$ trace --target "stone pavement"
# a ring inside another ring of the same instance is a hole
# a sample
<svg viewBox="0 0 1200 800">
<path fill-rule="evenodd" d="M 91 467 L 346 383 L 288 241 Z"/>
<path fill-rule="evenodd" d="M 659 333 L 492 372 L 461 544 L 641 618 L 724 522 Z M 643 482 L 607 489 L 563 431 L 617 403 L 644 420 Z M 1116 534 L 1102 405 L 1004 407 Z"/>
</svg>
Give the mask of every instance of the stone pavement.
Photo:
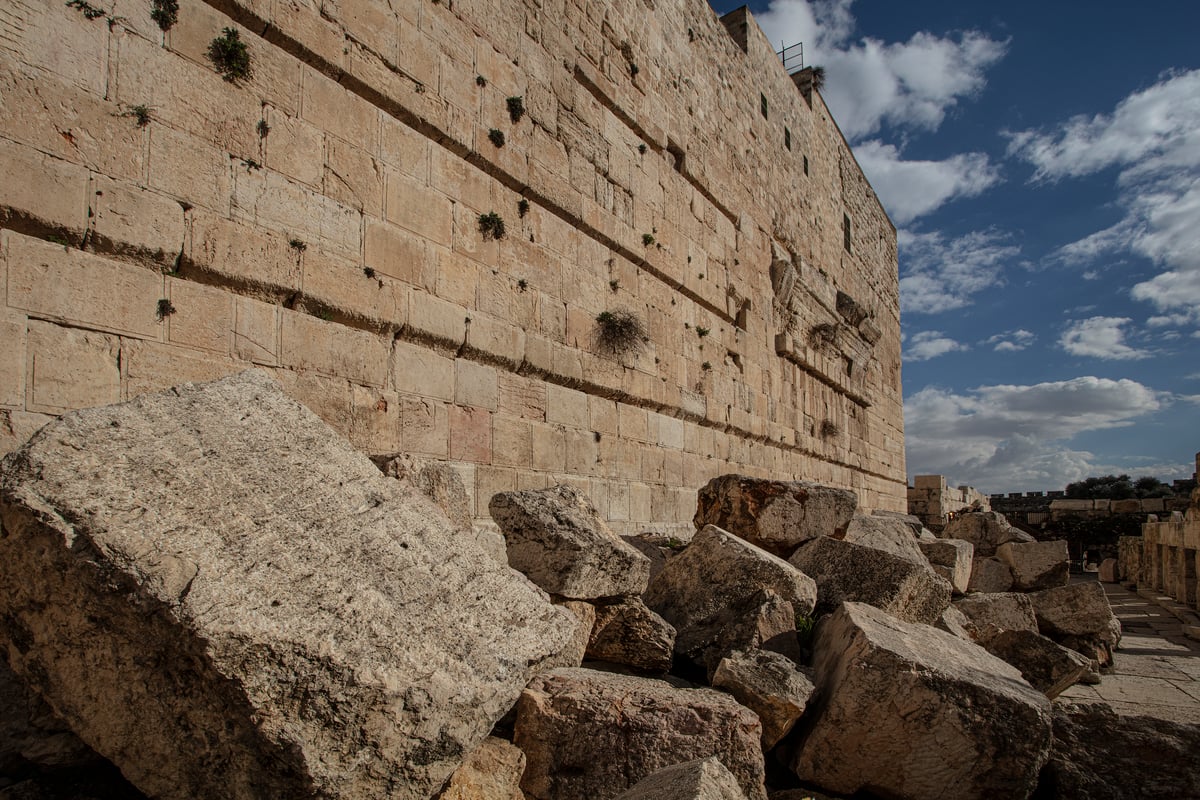
<svg viewBox="0 0 1200 800">
<path fill-rule="evenodd" d="M 1101 701 L 1110 705 L 1118 714 L 1151 716 L 1176 722 L 1200 723 L 1200 642 L 1184 635 L 1184 623 L 1163 605 L 1126 589 L 1118 584 L 1103 584 L 1114 613 L 1121 621 L 1123 634 L 1112 672 L 1103 674 L 1101 683 L 1095 686 L 1075 685 L 1060 696 L 1075 702 Z"/>
</svg>

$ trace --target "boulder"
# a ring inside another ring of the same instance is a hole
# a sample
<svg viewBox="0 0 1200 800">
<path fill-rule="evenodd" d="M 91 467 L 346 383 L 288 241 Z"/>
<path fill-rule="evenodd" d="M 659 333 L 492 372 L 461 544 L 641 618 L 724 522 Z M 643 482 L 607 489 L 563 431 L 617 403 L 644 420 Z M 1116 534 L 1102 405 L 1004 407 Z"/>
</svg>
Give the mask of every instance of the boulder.
<svg viewBox="0 0 1200 800">
<path fill-rule="evenodd" d="M 5 778 L 35 771 L 44 772 L 64 768 L 69 769 L 94 766 L 103 760 L 71 731 L 68 725 L 37 695 L 31 691 L 13 674 L 0 647 L 0 727 L 0 787 Z"/>
<path fill-rule="evenodd" d="M 652 611 L 638 598 L 624 598 L 620 602 L 598 605 L 595 611 L 595 621 L 587 648 L 586 658 L 612 662 L 651 672 L 667 672 L 671 667 L 674 649 L 675 629 L 660 616 Z"/>
<path fill-rule="evenodd" d="M 1071 686 L 1088 678 L 1092 671 L 1091 660 L 1038 634 L 1027 630 L 1007 630 L 1000 632 L 986 641 L 983 646 L 991 653 L 1017 668 L 1030 684 L 1046 695 L 1048 699 L 1053 699 Z"/>
<path fill-rule="evenodd" d="M 261 372 L 252 371 L 203 385 L 187 385 L 118 405 L 71 412 L 50 423 L 0 465 L 0 512 L 7 535 L 0 542 L 0 628 L 14 671 L 44 697 L 83 740 L 118 767 L 140 790 L 158 798 L 429 798 L 510 708 L 531 676 L 557 661 L 571 637 L 573 622 L 530 583 L 462 538 L 439 508 L 408 482 L 393 480 Z"/>
<path fill-rule="evenodd" d="M 560 666 L 580 666 L 586 657 L 586 652 L 596 620 L 596 607 L 586 601 L 558 599 L 553 600 L 554 604 L 570 612 L 576 622 L 570 644 L 564 651 L 560 661 Z"/>
<path fill-rule="evenodd" d="M 525 768 L 525 757 L 523 752 L 509 741 L 489 736 L 471 753 L 451 778 L 448 787 L 438 796 L 437 800 L 525 800 L 520 788 L 520 781 Z"/>
<path fill-rule="evenodd" d="M 1013 588 L 1013 577 L 1011 569 L 1007 564 L 994 557 L 977 557 L 972 560 L 971 571 L 967 591 L 984 593 L 1007 592 Z"/>
<path fill-rule="evenodd" d="M 1081 797 L 1090 800 L 1175 800 L 1200 797 L 1200 725 L 1175 723 L 1151 717 L 1117 715 L 1107 704 L 1056 704 L 1054 710 L 1052 751 L 1039 787 L 1039 796 L 1055 800 L 1074 800 Z"/>
<path fill-rule="evenodd" d="M 935 624 L 937 628 L 952 634 L 968 642 L 975 643 L 976 635 L 974 623 L 961 611 L 953 605 L 946 608 Z"/>
<path fill-rule="evenodd" d="M 453 524 L 461 530 L 470 531 L 473 524 L 470 497 L 460 474 L 453 466 L 445 462 L 402 453 L 371 457 L 384 474 L 397 479 L 406 479 L 435 502 Z"/>
<path fill-rule="evenodd" d="M 620 794 L 615 800 L 746 800 L 733 774 L 715 757 L 708 757 L 664 768 L 639 781 L 635 786 Z"/>
<path fill-rule="evenodd" d="M 509 564 L 549 593 L 569 598 L 589 600 L 608 597 L 640 595 L 648 585 L 650 560 L 612 532 L 585 495 L 570 485 L 557 485 L 547 489 L 496 493 L 489 501 L 489 512 L 505 536 Z"/>
<path fill-rule="evenodd" d="M 685 541 L 681 536 L 667 535 L 652 531 L 646 531 L 641 533 L 621 536 L 622 539 L 650 559 L 650 568 L 649 577 L 651 581 L 660 572 L 667 559 L 681 552 L 687 545 L 689 540 Z"/>
<path fill-rule="evenodd" d="M 1011 542 L 1000 545 L 996 550 L 996 557 L 1011 568 L 1013 576 L 1013 590 L 1026 592 L 1066 585 L 1069 579 L 1069 555 L 1065 539 L 1041 542 Z"/>
<path fill-rule="evenodd" d="M 904 622 L 874 607 L 848 602 L 818 624 L 814 669 L 818 700 L 805 712 L 803 739 L 789 761 L 799 778 L 838 795 L 864 794 L 898 799 L 1027 797 L 1034 787 L 1039 770 L 1047 757 L 1051 738 L 1049 701 L 1024 681 L 1017 670 L 978 647 L 932 627 Z"/>
<path fill-rule="evenodd" d="M 694 522 L 698 529 L 706 525 L 715 525 L 773 554 L 786 558 L 802 543 L 820 536 L 842 536 L 857 506 L 857 496 L 850 491 L 807 482 L 788 482 L 751 478 L 743 475 L 729 474 L 712 479 L 700 490 Z"/>
<path fill-rule="evenodd" d="M 983 644 L 1001 631 L 1020 630 L 1037 633 L 1038 625 L 1031 600 L 1026 594 L 1008 592 L 1006 593 L 974 593 L 954 602 L 954 607 L 963 613 L 971 622 L 975 639 Z"/>
<path fill-rule="evenodd" d="M 911 514 L 877 509 L 872 511 L 872 515 L 892 519 L 903 521 L 910 529 L 914 537 L 918 537 L 924 528 L 924 526 L 919 517 Z"/>
<path fill-rule="evenodd" d="M 969 542 L 953 539 L 935 539 L 931 541 L 918 541 L 918 546 L 936 573 L 950 582 L 955 594 L 965 594 L 969 589 L 972 572 L 974 547 Z"/>
<path fill-rule="evenodd" d="M 763 589 L 741 602 L 729 606 L 710 619 L 709 629 L 716 631 L 716 636 L 709 645 L 698 653 L 693 650 L 688 653 L 695 663 L 705 668 L 709 684 L 721 659 L 733 651 L 765 650 L 777 653 L 799 664 L 802 656 L 797 630 L 798 623 L 807 621 L 797 618 L 793 605 L 770 589 Z"/>
<path fill-rule="evenodd" d="M 714 667 L 728 649 L 752 647 L 746 633 L 757 635 L 773 631 L 767 638 L 778 634 L 778 624 L 785 624 L 783 603 L 791 606 L 791 630 L 795 629 L 794 617 L 810 615 L 814 608 L 817 595 L 816 583 L 794 566 L 719 528 L 709 525 L 699 531 L 686 549 L 668 560 L 642 597 L 647 605 L 677 629 L 675 652 Z M 754 618 L 761 620 L 765 616 L 776 621 L 765 630 L 756 621 L 753 626 L 744 621 L 746 613 L 757 610 Z"/>
<path fill-rule="evenodd" d="M 1118 574 L 1118 560 L 1114 558 L 1106 558 L 1099 564 L 1099 578 L 1101 582 L 1108 583 L 1117 583 L 1119 579 Z"/>
<path fill-rule="evenodd" d="M 513 742 L 525 752 L 527 764 L 521 788 L 533 800 L 609 800 L 664 767 L 715 755 L 733 774 L 743 793 L 751 800 L 765 800 L 764 764 L 760 741 L 762 728 L 757 716 L 725 693 L 703 688 L 681 688 L 667 681 L 581 669 L 559 669 L 537 676 L 518 700 Z"/>
<path fill-rule="evenodd" d="M 800 547 L 789 562 L 816 581 L 819 613 L 828 613 L 844 601 L 867 603 L 909 621 L 932 624 L 950 603 L 952 591 L 949 582 L 933 573 L 929 568 L 880 550 L 827 537 L 821 537 Z"/>
<path fill-rule="evenodd" d="M 734 651 L 720 661 L 712 680 L 713 687 L 727 691 L 742 704 L 757 714 L 763 725 L 762 744 L 763 750 L 769 750 L 790 731 L 802 714 L 814 690 L 812 682 L 791 659 L 771 651 L 754 650 L 750 651 Z"/>
<path fill-rule="evenodd" d="M 958 514 L 943 529 L 939 534 L 941 538 L 966 540 L 973 545 L 976 557 L 985 557 L 994 555 L 997 547 L 1008 542 L 1034 542 L 1034 537 L 1010 525 L 1002 513 L 987 511 L 989 512 L 966 512 Z"/>
<path fill-rule="evenodd" d="M 898 518 L 861 515 L 855 515 L 851 520 L 842 539 L 848 542 L 874 548 L 914 563 L 927 569 L 931 567 L 909 525 Z"/>
<path fill-rule="evenodd" d="M 1053 588 L 1030 594 L 1037 622 L 1039 632 L 1057 642 L 1098 662 L 1101 667 L 1112 665 L 1113 653 L 1121 640 L 1121 624 L 1113 614 L 1102 586 L 1096 581 L 1086 581 Z"/>
</svg>

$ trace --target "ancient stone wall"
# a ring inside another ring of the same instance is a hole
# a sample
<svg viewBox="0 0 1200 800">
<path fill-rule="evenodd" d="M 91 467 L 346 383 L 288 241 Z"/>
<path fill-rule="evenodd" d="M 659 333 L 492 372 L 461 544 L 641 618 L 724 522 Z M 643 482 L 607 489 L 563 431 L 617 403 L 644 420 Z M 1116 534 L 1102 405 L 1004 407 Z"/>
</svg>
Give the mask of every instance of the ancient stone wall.
<svg viewBox="0 0 1200 800">
<path fill-rule="evenodd" d="M 567 481 L 586 491 L 619 531 L 690 523 L 698 486 L 724 472 L 813 480 L 854 489 L 865 508 L 905 508 L 895 233 L 817 92 L 799 90 L 745 12 L 719 20 L 702 0 L 520 3 L 515 0 L 180 0 L 177 21 L 165 33 L 152 15 L 152 0 L 109 0 L 68 5 L 58 0 L 11 0 L 0 13 L 0 451 L 9 451 L 54 414 L 259 365 L 361 448 L 374 454 L 403 450 L 455 463 L 473 491 L 477 517 L 494 492 Z M 218 73 L 208 51 L 227 28 L 246 46 L 252 74 L 231 80 Z M 602 312 L 630 311 L 646 329 L 615 354 L 595 321 Z M 504 236 L 484 236 L 479 219 L 493 213 L 504 223 Z"/>
<path fill-rule="evenodd" d="M 986 511 L 993 510 L 989 503 L 989 498 L 970 486 L 948 487 L 945 476 L 937 475 L 917 475 L 914 480 L 914 485 L 907 488 L 907 501 L 908 513 L 919 518 L 925 526 L 935 531 L 939 531 L 959 513 L 968 510 Z"/>
</svg>

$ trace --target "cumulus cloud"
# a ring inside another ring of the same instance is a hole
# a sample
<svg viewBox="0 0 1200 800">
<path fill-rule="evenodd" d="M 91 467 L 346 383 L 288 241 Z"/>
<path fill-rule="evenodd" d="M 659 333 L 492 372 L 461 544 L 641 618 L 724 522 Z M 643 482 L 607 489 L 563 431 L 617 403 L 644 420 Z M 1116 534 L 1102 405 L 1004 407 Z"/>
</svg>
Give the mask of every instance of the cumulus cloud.
<svg viewBox="0 0 1200 800">
<path fill-rule="evenodd" d="M 954 198 L 977 196 L 1000 180 L 999 171 L 984 153 L 959 154 L 941 161 L 919 160 L 904 160 L 896 146 L 873 139 L 854 146 L 855 156 L 892 219 L 897 225 L 903 225 L 935 210 Z"/>
<path fill-rule="evenodd" d="M 1036 339 L 1036 334 L 1021 328 L 994 335 L 985 340 L 983 344 L 992 345 L 995 352 L 1019 352 L 1029 347 Z"/>
<path fill-rule="evenodd" d="M 1010 491 L 1059 487 L 1098 471 L 1097 458 L 1090 452 L 1069 447 L 1070 440 L 1081 433 L 1128 426 L 1141 417 L 1162 410 L 1170 401 L 1170 397 L 1132 380 L 1084 377 L 1029 385 L 1003 385 L 983 386 L 961 393 L 929 386 L 905 400 L 905 425 L 907 460 L 910 474 L 944 474 L 955 484 L 970 484 L 984 491 Z"/>
<path fill-rule="evenodd" d="M 951 239 L 938 232 L 918 233 L 902 230 L 898 234 L 902 276 L 900 282 L 902 312 L 931 314 L 962 308 L 971 304 L 975 295 L 1000 284 L 1003 267 L 1019 255 L 1021 248 L 1010 243 L 1005 235 L 995 231 L 982 231 Z"/>
<path fill-rule="evenodd" d="M 1151 355 L 1148 351 L 1137 349 L 1126 344 L 1124 327 L 1132 322 L 1131 318 L 1119 317 L 1096 316 L 1081 320 L 1076 320 L 1069 323 L 1059 338 L 1059 344 L 1064 350 L 1073 355 L 1111 360 L 1125 360 L 1145 358 Z"/>
<path fill-rule="evenodd" d="M 940 331 L 922 331 L 906 339 L 903 355 L 904 360 L 913 361 L 925 361 L 948 353 L 969 350 L 968 346 L 943 335 Z"/>
</svg>

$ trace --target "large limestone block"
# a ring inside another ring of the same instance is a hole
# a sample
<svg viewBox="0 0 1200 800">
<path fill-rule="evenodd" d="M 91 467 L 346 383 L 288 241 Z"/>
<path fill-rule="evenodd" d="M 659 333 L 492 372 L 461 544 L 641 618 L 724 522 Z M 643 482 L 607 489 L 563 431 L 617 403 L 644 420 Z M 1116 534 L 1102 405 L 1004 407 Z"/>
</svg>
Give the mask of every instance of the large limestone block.
<svg viewBox="0 0 1200 800">
<path fill-rule="evenodd" d="M 50 424 L 0 467 L 0 510 L 8 536 L 0 540 L 0 629 L 15 671 L 47 699 L 83 740 L 117 765 L 136 786 L 157 798 L 428 798 L 506 713 L 532 675 L 556 661 L 572 635 L 572 622 L 529 582 L 459 537 L 445 515 L 410 483 L 391 479 L 262 373 L 249 372 L 208 384 L 187 386 L 120 405 L 73 412 Z"/>
<path fill-rule="evenodd" d="M 686 549 L 668 560 L 648 588 L 643 598 L 647 605 L 674 626 L 677 632 L 675 648 L 677 653 L 711 663 L 713 669 L 726 647 L 746 646 L 745 636 L 731 632 L 731 628 L 741 629 L 745 627 L 741 622 L 752 611 L 757 619 L 765 605 L 778 609 L 783 604 L 789 604 L 794 617 L 790 629 L 795 629 L 794 618 L 812 613 L 817 599 L 817 586 L 811 578 L 787 562 L 715 526 L 709 525 L 700 530 Z M 772 612 L 766 616 L 780 616 Z"/>
<path fill-rule="evenodd" d="M 974 593 L 956 601 L 953 605 L 971 621 L 976 641 L 985 642 L 1002 631 L 1019 630 L 1038 633 L 1038 625 L 1032 602 L 1027 594 L 1011 592 L 1001 593 Z"/>
<path fill-rule="evenodd" d="M 619 795 L 615 800 L 747 800 L 733 775 L 715 756 L 670 766 L 658 771 L 638 782 L 635 786 Z"/>
<path fill-rule="evenodd" d="M 1024 630 L 1006 630 L 998 633 L 986 641 L 983 646 L 991 653 L 1017 668 L 1028 682 L 1052 700 L 1072 685 L 1086 678 L 1091 672 L 1091 660 L 1076 652 L 1068 649 L 1035 632 Z"/>
<path fill-rule="evenodd" d="M 808 677 L 798 669 L 794 661 L 777 653 L 760 650 L 732 652 L 720 661 L 712 680 L 713 687 L 727 691 L 741 703 L 759 716 L 763 726 L 763 750 L 769 750 L 787 734 L 801 717 L 814 690 L 814 685 Z"/>
<path fill-rule="evenodd" d="M 752 478 L 742 475 L 730 474 L 711 479 L 699 492 L 695 522 L 697 529 L 707 525 L 715 525 L 773 554 L 786 558 L 802 543 L 819 536 L 843 536 L 857 505 L 857 496 L 850 491 L 807 482 L 787 482 Z"/>
<path fill-rule="evenodd" d="M 1010 525 L 1002 513 L 990 512 L 967 512 L 959 514 L 946 525 L 940 533 L 941 538 L 966 540 L 973 545 L 976 557 L 984 557 L 994 555 L 997 547 L 1008 542 L 1034 542 L 1034 537 Z"/>
<path fill-rule="evenodd" d="M 805 712 L 807 734 L 790 761 L 799 778 L 834 793 L 848 795 L 858 792 L 904 800 L 1028 797 L 1050 747 L 1050 706 L 1046 697 L 1027 684 L 1016 669 L 976 646 L 935 628 L 905 622 L 866 604 L 846 603 L 818 625 L 814 667 L 818 706 Z"/>
<path fill-rule="evenodd" d="M 1101 666 L 1112 665 L 1112 654 L 1121 640 L 1121 623 L 1113 614 L 1101 584 L 1094 581 L 1086 581 L 1029 594 L 1035 612 L 1039 632 L 1057 642 L 1090 658 L 1097 660 Z"/>
<path fill-rule="evenodd" d="M 821 613 L 831 612 L 843 601 L 867 603 L 909 621 L 933 624 L 951 602 L 952 590 L 949 582 L 933 573 L 930 569 L 881 550 L 827 537 L 821 537 L 800 547 L 789 562 L 816 581 L 818 599 L 817 610 Z"/>
<path fill-rule="evenodd" d="M 438 800 L 525 800 L 520 788 L 520 782 L 525 766 L 525 757 L 523 752 L 509 741 L 489 736 L 470 754 L 462 765 L 453 775 L 446 789 L 438 796 Z"/>
<path fill-rule="evenodd" d="M 548 489 L 496 493 L 490 500 L 489 511 L 506 538 L 509 564 L 550 593 L 571 598 L 588 600 L 608 597 L 641 595 L 649 580 L 650 560 L 611 531 L 586 496 L 572 486 L 557 485 Z"/>
<path fill-rule="evenodd" d="M 660 769 L 683 762 L 715 756 L 733 773 L 747 799 L 765 800 L 764 763 L 760 746 L 761 725 L 756 715 L 725 693 L 699 688 L 684 689 L 660 680 L 579 669 L 559 669 L 535 677 L 518 702 L 513 741 L 526 753 L 527 765 L 521 788 L 534 800 L 608 800 Z"/>
<path fill-rule="evenodd" d="M 996 557 L 1008 565 L 1013 572 L 1013 590 L 1026 592 L 1066 585 L 1069 579 L 1069 555 L 1065 539 L 1041 542 L 1011 542 L 1000 545 L 996 550 Z"/>
<path fill-rule="evenodd" d="M 586 658 L 622 664 L 650 672 L 666 672 L 671 668 L 676 630 L 660 616 L 651 610 L 638 598 L 626 598 L 618 602 L 596 606 L 595 618 L 586 652 Z"/>
<path fill-rule="evenodd" d="M 1111 558 L 1106 558 L 1099 564 L 1099 578 L 1101 582 L 1108 583 L 1117 583 L 1119 568 L 1117 559 Z"/>
<path fill-rule="evenodd" d="M 1011 568 L 996 557 L 977 557 L 972 560 L 971 574 L 969 579 L 967 591 L 984 593 L 1007 592 L 1013 588 L 1013 576 Z"/>
<path fill-rule="evenodd" d="M 931 541 L 918 541 L 918 547 L 931 564 L 935 572 L 950 582 L 956 594 L 962 594 L 968 591 L 971 578 L 974 548 L 968 541 L 951 539 L 938 539 Z"/>
<path fill-rule="evenodd" d="M 385 455 L 371 458 L 386 475 L 395 478 L 406 479 L 432 499 L 460 530 L 471 530 L 473 523 L 470 499 L 461 475 L 448 463 L 406 454 Z"/>
<path fill-rule="evenodd" d="M 845 534 L 842 538 L 846 541 L 880 550 L 912 562 L 927 569 L 931 566 L 909 525 L 903 519 L 875 516 L 855 515 L 849 523 Z"/>
</svg>

